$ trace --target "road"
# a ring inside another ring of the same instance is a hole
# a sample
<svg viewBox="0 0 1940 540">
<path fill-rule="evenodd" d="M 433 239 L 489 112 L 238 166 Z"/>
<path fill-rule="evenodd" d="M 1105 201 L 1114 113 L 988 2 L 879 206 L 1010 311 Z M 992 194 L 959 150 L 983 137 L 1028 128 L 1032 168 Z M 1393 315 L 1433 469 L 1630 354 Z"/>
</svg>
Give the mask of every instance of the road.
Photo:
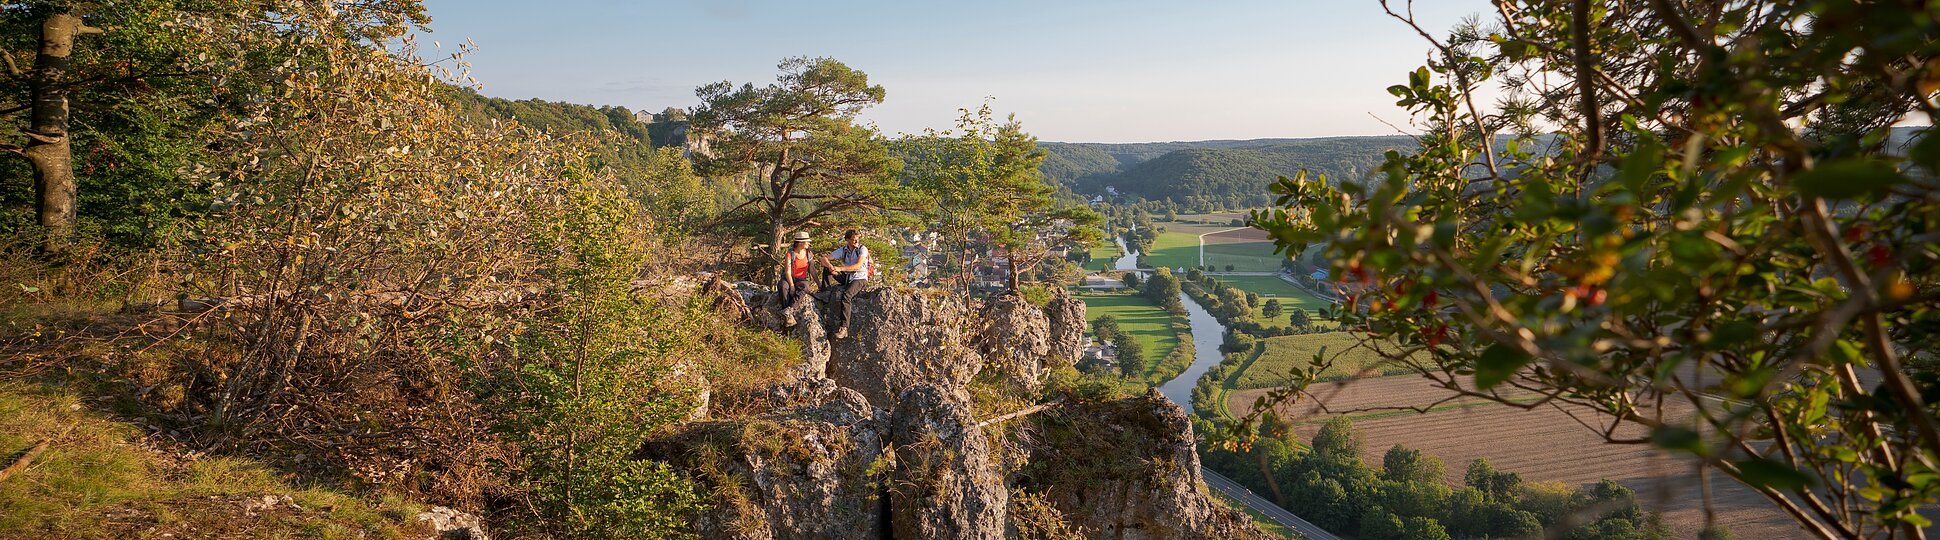
<svg viewBox="0 0 1940 540">
<path fill-rule="evenodd" d="M 1199 267 L 1206 267 L 1205 258 L 1205 237 L 1209 235 L 1229 232 L 1247 229 L 1247 227 L 1238 227 L 1235 228 L 1205 233 L 1198 236 L 1199 244 Z"/>
<path fill-rule="evenodd" d="M 1243 503 L 1283 526 L 1310 540 L 1340 540 L 1338 537 L 1302 519 L 1290 512 L 1258 496 L 1236 482 L 1208 468 L 1201 467 L 1206 484 L 1233 499 Z"/>
</svg>

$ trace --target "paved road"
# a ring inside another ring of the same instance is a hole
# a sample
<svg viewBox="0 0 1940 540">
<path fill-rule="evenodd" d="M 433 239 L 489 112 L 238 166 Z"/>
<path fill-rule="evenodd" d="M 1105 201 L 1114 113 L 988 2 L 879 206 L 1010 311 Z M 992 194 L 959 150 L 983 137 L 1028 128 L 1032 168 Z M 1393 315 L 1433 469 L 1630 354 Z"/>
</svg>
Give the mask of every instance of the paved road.
<svg viewBox="0 0 1940 540">
<path fill-rule="evenodd" d="M 1202 466 L 1202 471 L 1206 484 L 1233 499 L 1243 503 L 1285 527 L 1310 540 L 1340 540 L 1338 537 L 1302 519 L 1290 512 L 1260 497 L 1236 482 Z"/>
</svg>

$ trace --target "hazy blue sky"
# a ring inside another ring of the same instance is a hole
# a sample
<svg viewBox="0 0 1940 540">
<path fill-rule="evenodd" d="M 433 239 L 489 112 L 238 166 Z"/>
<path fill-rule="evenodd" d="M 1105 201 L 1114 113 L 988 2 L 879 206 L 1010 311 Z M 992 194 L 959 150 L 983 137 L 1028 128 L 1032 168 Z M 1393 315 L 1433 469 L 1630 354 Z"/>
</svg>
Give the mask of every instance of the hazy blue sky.
<svg viewBox="0 0 1940 540">
<path fill-rule="evenodd" d="M 1404 25 L 1385 16 L 1376 0 L 1084 1 L 1077 0 L 887 1 L 692 0 L 637 2 L 616 0 L 425 0 L 434 19 L 429 37 L 449 48 L 468 39 L 477 43 L 472 70 L 489 96 L 618 105 L 649 110 L 696 105 L 693 88 L 713 81 L 772 83 L 779 59 L 799 55 L 832 57 L 864 72 L 887 89 L 887 101 L 865 115 L 890 134 L 951 127 L 961 107 L 973 107 L 987 96 L 1045 141 L 1122 142 L 1389 134 L 1395 131 L 1374 117 L 1405 127 L 1406 117 L 1384 90 L 1423 62 L 1428 45 Z M 1415 9 L 1425 26 L 1438 32 L 1488 7 L 1486 0 L 1422 0 Z"/>
</svg>

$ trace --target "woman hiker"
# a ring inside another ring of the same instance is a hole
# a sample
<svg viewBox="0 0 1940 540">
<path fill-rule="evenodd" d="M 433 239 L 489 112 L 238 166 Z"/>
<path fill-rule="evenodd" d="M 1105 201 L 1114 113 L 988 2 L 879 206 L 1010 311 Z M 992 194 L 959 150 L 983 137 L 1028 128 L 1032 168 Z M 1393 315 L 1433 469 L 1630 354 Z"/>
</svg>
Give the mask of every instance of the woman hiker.
<svg viewBox="0 0 1940 540">
<path fill-rule="evenodd" d="M 792 307 L 799 298 L 807 293 L 811 266 L 813 255 L 810 249 L 811 237 L 807 232 L 795 232 L 792 237 L 793 242 L 785 254 L 782 277 L 777 289 L 781 296 L 783 308 Z"/>
</svg>

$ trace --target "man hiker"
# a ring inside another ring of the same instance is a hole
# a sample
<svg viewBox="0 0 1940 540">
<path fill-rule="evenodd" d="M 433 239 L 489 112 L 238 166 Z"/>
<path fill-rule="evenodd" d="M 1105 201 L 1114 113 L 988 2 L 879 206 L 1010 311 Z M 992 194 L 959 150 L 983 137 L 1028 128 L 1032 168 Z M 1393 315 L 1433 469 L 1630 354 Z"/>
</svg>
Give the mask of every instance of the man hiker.
<svg viewBox="0 0 1940 540">
<path fill-rule="evenodd" d="M 793 242 L 785 254 L 782 276 L 777 289 L 780 294 L 784 309 L 792 306 L 802 296 L 808 292 L 808 287 L 811 264 L 814 258 L 810 249 L 811 237 L 807 232 L 795 232 L 792 238 Z"/>
<path fill-rule="evenodd" d="M 858 230 L 851 229 L 844 232 L 842 245 L 833 252 L 833 257 L 840 263 L 831 262 L 827 255 L 821 259 L 822 263 L 836 274 L 837 292 L 831 301 L 838 305 L 834 311 L 838 325 L 834 335 L 836 339 L 847 338 L 849 324 L 851 320 L 853 299 L 867 284 L 867 280 L 872 277 L 873 259 L 868 249 L 860 244 Z"/>
</svg>

